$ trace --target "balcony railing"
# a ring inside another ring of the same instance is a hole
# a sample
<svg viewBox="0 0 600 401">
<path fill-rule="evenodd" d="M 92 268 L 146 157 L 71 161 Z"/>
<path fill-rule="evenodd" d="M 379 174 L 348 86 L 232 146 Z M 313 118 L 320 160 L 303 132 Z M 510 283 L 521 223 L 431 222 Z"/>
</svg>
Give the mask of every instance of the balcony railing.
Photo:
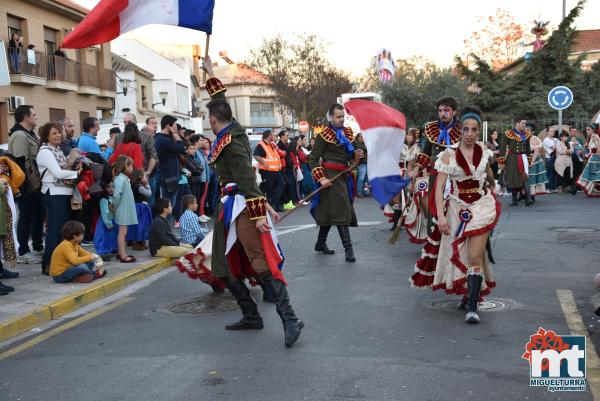
<svg viewBox="0 0 600 401">
<path fill-rule="evenodd" d="M 55 80 L 75 84 L 79 84 L 79 63 L 59 56 L 49 56 L 47 64 L 47 74 L 48 80 Z"/>
<path fill-rule="evenodd" d="M 92 65 L 82 64 L 80 67 L 80 74 L 79 85 L 82 86 L 96 88 L 100 88 L 100 79 L 97 67 Z"/>
<path fill-rule="evenodd" d="M 35 50 L 31 52 L 25 49 L 18 49 L 21 51 L 15 51 L 12 49 L 8 49 L 9 68 L 11 74 L 23 74 L 41 78 L 46 78 L 46 58 L 45 54 Z"/>
<path fill-rule="evenodd" d="M 113 70 L 103 69 L 101 70 L 100 71 L 100 88 L 103 90 L 111 91 L 116 92 L 116 81 L 115 74 Z"/>
</svg>

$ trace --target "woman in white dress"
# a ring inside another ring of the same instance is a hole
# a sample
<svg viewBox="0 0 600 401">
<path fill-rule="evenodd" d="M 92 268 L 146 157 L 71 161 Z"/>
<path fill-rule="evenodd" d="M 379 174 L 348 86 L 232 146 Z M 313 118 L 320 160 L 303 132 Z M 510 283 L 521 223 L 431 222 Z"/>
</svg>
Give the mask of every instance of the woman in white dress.
<svg viewBox="0 0 600 401">
<path fill-rule="evenodd" d="M 446 293 L 466 296 L 463 300 L 467 310 L 465 321 L 469 323 L 478 323 L 480 319 L 477 313 L 478 302 L 496 286 L 486 251 L 486 244 L 490 233 L 497 223 L 500 215 L 500 205 L 495 198 L 492 190 L 495 184 L 490 164 L 493 153 L 482 144 L 477 141 L 480 135 L 481 117 L 480 112 L 474 108 L 465 108 L 461 114 L 462 138 L 458 147 L 446 149 L 438 158 L 435 165 L 440 182 L 445 182 L 449 178 L 451 185 L 448 201 L 444 202 L 444 186 L 437 186 L 435 196 L 437 211 L 437 224 L 442 234 L 439 244 L 426 243 L 421 257 L 415 267 L 415 273 L 411 278 L 412 283 L 424 282 L 418 275 L 434 275 L 433 282 L 430 286 L 433 290 L 444 289 Z M 435 270 L 419 268 L 435 262 Z"/>
</svg>

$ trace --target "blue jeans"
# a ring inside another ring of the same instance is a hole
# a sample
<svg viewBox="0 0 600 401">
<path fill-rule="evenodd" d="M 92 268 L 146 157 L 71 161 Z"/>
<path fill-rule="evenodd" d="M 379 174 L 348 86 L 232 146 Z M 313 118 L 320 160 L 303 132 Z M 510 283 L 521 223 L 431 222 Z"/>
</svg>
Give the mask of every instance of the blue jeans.
<svg viewBox="0 0 600 401">
<path fill-rule="evenodd" d="M 357 194 L 359 194 L 364 195 L 364 187 L 367 175 L 367 165 L 365 162 L 364 164 L 360 164 L 358 167 L 357 190 Z"/>
<path fill-rule="evenodd" d="M 69 215 L 70 203 L 71 195 L 50 195 L 49 190 L 43 195 L 43 199 L 47 212 L 47 232 L 45 242 L 44 253 L 42 263 L 43 268 L 51 266 L 50 264 L 52 253 L 61 241 L 61 231 L 63 226 L 68 219 Z"/>
<path fill-rule="evenodd" d="M 158 183 L 160 179 L 160 174 L 157 172 L 152 176 L 148 178 L 149 185 L 152 192 L 152 194 L 147 200 L 148 204 L 152 211 L 156 198 L 156 194 L 158 193 L 159 187 Z"/>
<path fill-rule="evenodd" d="M 546 170 L 548 181 L 546 185 L 547 189 L 550 190 L 556 190 L 557 186 L 557 175 L 554 169 L 555 162 L 555 158 L 546 158 Z"/>
<path fill-rule="evenodd" d="M 94 262 L 90 262 L 82 264 L 71 267 L 64 271 L 61 275 L 53 277 L 54 281 L 58 283 L 67 283 L 71 282 L 76 278 L 80 276 L 90 274 L 94 275 L 93 266 L 94 268 Z"/>
<path fill-rule="evenodd" d="M 20 57 L 19 50 L 17 49 L 9 48 L 9 53 L 10 65 L 12 70 L 11 73 L 20 73 Z"/>
</svg>

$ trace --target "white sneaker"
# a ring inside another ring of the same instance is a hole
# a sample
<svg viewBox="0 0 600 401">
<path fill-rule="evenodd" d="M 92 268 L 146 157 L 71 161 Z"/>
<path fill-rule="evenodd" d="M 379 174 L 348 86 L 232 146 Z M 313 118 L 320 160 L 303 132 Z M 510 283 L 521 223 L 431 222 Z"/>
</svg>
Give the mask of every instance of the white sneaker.
<svg viewBox="0 0 600 401">
<path fill-rule="evenodd" d="M 211 218 L 205 215 L 201 215 L 199 218 L 199 220 L 201 223 L 205 223 L 209 221 L 210 219 Z"/>
<path fill-rule="evenodd" d="M 34 255 L 30 252 L 25 254 L 18 257 L 17 259 L 17 263 L 24 264 L 39 264 L 42 262 L 42 258 L 40 258 Z"/>
<path fill-rule="evenodd" d="M 31 250 L 33 251 L 29 252 L 34 256 L 38 258 L 42 258 L 44 254 L 44 251 Z"/>
</svg>

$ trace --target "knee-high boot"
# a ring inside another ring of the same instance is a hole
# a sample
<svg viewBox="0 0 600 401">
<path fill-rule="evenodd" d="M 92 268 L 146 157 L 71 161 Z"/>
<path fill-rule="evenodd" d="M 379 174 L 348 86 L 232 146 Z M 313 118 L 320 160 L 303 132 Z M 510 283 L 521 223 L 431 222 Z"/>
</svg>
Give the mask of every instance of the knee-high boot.
<svg viewBox="0 0 600 401">
<path fill-rule="evenodd" d="M 480 290 L 483 279 L 482 275 L 474 274 L 468 274 L 467 277 L 468 293 L 467 308 L 467 312 L 465 316 L 465 321 L 468 323 L 479 323 L 480 319 L 477 310 L 479 298 Z"/>
<path fill-rule="evenodd" d="M 530 206 L 534 203 L 531 196 L 531 190 L 530 186 L 526 183 L 524 185 L 525 198 L 526 206 Z"/>
<path fill-rule="evenodd" d="M 226 330 L 236 330 L 259 329 L 263 329 L 263 321 L 257 309 L 257 306 L 248 289 L 242 280 L 236 279 L 238 280 L 227 280 L 227 287 L 230 292 L 235 298 L 242 311 L 242 319 L 235 323 L 226 325 Z"/>
<path fill-rule="evenodd" d="M 337 226 L 338 230 L 345 252 L 345 260 L 348 262 L 355 262 L 356 260 L 353 251 L 352 242 L 350 237 L 349 226 L 346 225 L 342 226 Z"/>
<path fill-rule="evenodd" d="M 518 190 L 516 189 L 511 189 L 512 199 L 512 204 L 511 202 L 510 206 L 518 206 Z"/>
<path fill-rule="evenodd" d="M 334 254 L 335 252 L 327 247 L 326 242 L 328 234 L 331 228 L 331 226 L 320 226 L 319 228 L 318 237 L 317 241 L 315 245 L 315 251 L 324 253 L 325 254 Z"/>
<path fill-rule="evenodd" d="M 288 349 L 298 340 L 305 323 L 298 319 L 290 303 L 289 297 L 286 286 L 282 281 L 274 278 L 270 272 L 259 275 L 258 279 L 264 286 L 269 288 L 274 295 L 274 301 L 276 306 L 276 310 L 282 321 L 284 329 L 285 341 L 285 345 Z"/>
<path fill-rule="evenodd" d="M 390 230 L 391 231 L 395 231 L 397 227 L 402 214 L 402 210 L 398 210 L 394 209 L 393 222 L 393 224 Z"/>
</svg>

